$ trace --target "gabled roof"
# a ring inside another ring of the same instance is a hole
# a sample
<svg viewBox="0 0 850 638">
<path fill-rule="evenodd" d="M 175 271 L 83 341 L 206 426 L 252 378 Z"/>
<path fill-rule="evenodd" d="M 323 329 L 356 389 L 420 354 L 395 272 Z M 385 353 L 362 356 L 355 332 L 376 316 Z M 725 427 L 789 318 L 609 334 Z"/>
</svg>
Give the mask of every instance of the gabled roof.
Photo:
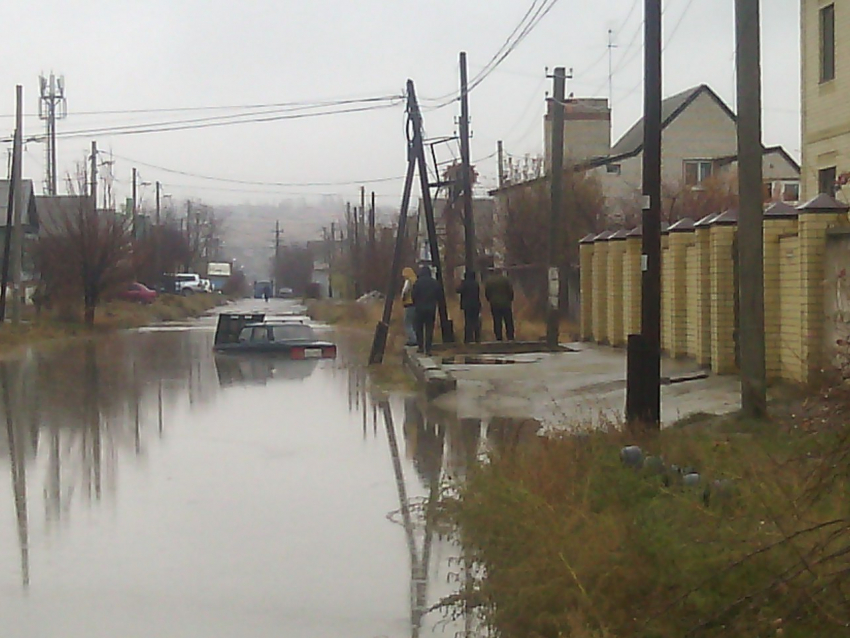
<svg viewBox="0 0 850 638">
<path fill-rule="evenodd" d="M 34 193 L 34 189 L 32 180 L 22 180 L 22 187 L 24 191 L 25 211 L 22 220 L 22 225 L 30 227 L 38 227 L 38 218 Z M 0 227 L 6 227 L 10 180 L 3 178 L 0 182 Z"/>
<path fill-rule="evenodd" d="M 64 196 L 36 196 L 36 201 L 39 220 L 39 235 L 62 233 L 65 226 L 66 220 L 80 214 L 80 211 L 84 210 L 90 206 L 90 200 L 88 196 L 68 195 Z"/>
<path fill-rule="evenodd" d="M 704 94 L 713 99 L 732 121 L 736 121 L 736 116 L 720 97 L 707 85 L 702 84 L 662 100 L 661 111 L 662 131 L 670 124 L 699 97 Z M 628 130 L 612 148 L 611 155 L 623 158 L 633 156 L 642 151 L 644 132 L 644 119 L 641 118 Z"/>
</svg>

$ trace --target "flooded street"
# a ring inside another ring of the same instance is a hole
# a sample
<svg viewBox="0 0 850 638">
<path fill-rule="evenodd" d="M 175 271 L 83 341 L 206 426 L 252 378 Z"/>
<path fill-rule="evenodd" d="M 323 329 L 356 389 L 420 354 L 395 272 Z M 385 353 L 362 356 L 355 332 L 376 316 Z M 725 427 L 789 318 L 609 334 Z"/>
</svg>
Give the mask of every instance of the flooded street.
<svg viewBox="0 0 850 638">
<path fill-rule="evenodd" d="M 457 548 L 425 524 L 425 514 L 445 474 L 460 472 L 477 449 L 480 423 L 445 424 L 426 418 L 417 399 L 397 396 L 377 405 L 367 396 L 364 372 L 346 366 L 345 360 L 287 361 L 261 356 L 214 355 L 212 348 L 215 319 L 209 317 L 190 324 L 133 331 L 31 351 L 0 364 L 0 615 L 3 636 L 84 638 L 283 636 L 294 638 L 453 636 L 465 629 L 462 621 L 448 622 L 440 611 L 421 612 L 457 588 Z M 295 309 L 289 301 L 243 303 L 239 307 L 283 312 Z"/>
</svg>

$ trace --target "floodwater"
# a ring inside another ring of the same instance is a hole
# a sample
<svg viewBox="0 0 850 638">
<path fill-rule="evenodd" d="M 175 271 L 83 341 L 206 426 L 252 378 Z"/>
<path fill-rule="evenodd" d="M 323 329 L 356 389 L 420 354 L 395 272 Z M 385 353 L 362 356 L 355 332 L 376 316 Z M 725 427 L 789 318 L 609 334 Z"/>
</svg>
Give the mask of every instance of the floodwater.
<svg viewBox="0 0 850 638">
<path fill-rule="evenodd" d="M 364 373 L 340 359 L 297 362 L 212 354 L 213 316 L 197 322 L 122 333 L 98 339 L 29 351 L 0 365 L 0 636 L 31 638 L 245 637 L 336 638 L 468 635 L 469 623 L 426 609 L 457 589 L 461 571 L 457 548 L 428 524 L 426 515 L 446 474 L 459 474 L 476 453 L 481 424 L 435 422 L 415 397 L 370 398 Z M 258 307 L 276 312 L 297 310 L 291 302 L 274 301 Z M 239 310 L 257 308 L 246 301 Z"/>
</svg>

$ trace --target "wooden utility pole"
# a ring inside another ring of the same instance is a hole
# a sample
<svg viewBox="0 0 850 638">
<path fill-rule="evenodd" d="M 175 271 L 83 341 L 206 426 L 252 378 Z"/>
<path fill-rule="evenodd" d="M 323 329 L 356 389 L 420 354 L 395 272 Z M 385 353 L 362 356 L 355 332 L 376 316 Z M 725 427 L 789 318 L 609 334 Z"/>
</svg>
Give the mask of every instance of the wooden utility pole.
<svg viewBox="0 0 850 638">
<path fill-rule="evenodd" d="M 156 227 L 154 241 L 154 247 L 155 253 L 154 257 L 155 263 L 155 275 L 156 283 L 160 284 L 162 277 L 161 253 L 162 249 L 161 206 L 161 182 L 156 181 L 156 218 L 155 216 Z"/>
<path fill-rule="evenodd" d="M 17 168 L 14 177 L 14 210 L 10 251 L 11 256 L 12 302 L 11 307 L 13 324 L 19 324 L 21 316 L 22 288 L 22 220 L 25 204 L 22 183 L 23 122 L 23 85 L 16 85 L 16 123 L 13 154 L 13 163 Z"/>
<path fill-rule="evenodd" d="M 466 52 L 460 52 L 460 90 L 461 112 L 459 125 L 463 196 L 465 251 L 465 272 L 471 272 L 475 270 L 475 239 L 472 188 L 472 172 L 470 162 L 469 122 Z"/>
<path fill-rule="evenodd" d="M 766 384 L 764 316 L 763 227 L 763 193 L 761 120 L 760 13 L 758 0 L 735 0 L 738 113 L 737 139 L 738 143 L 739 199 L 738 250 L 739 302 L 739 334 L 742 410 L 746 416 L 760 418 L 766 415 Z"/>
<path fill-rule="evenodd" d="M 92 140 L 91 145 L 90 172 L 91 172 L 90 191 L 90 195 L 92 200 L 93 210 L 96 214 L 97 208 L 97 175 L 98 171 L 97 166 L 97 142 Z"/>
<path fill-rule="evenodd" d="M 562 245 L 562 195 L 564 144 L 564 106 L 566 82 L 565 67 L 555 67 L 553 78 L 553 97 L 550 102 L 552 123 L 551 130 L 550 210 L 548 249 L 548 293 L 547 316 L 547 346 L 553 349 L 558 346 L 559 338 L 560 309 L 559 305 L 560 291 L 560 268 Z"/>
<path fill-rule="evenodd" d="M 137 204 L 137 170 L 134 166 L 132 170 L 132 199 L 131 222 L 132 234 L 134 241 L 137 236 L 137 222 L 136 218 Z M 189 221 L 187 218 L 187 229 L 189 225 Z"/>
<path fill-rule="evenodd" d="M 328 298 L 334 298 L 333 289 L 333 276 L 334 268 L 336 233 L 335 234 L 336 227 L 336 223 L 331 221 L 330 232 L 330 243 L 328 253 L 328 276 L 329 280 L 328 287 Z"/>
<path fill-rule="evenodd" d="M 368 223 L 369 223 L 369 235 L 370 257 L 374 266 L 374 260 L 376 256 L 376 205 L 375 201 L 376 197 L 374 190 L 371 193 L 371 198 Z"/>
<path fill-rule="evenodd" d="M 503 141 L 498 139 L 497 144 L 497 152 L 498 174 L 498 181 L 497 183 L 499 188 L 502 188 L 504 184 L 504 158 Z"/>
<path fill-rule="evenodd" d="M 280 285 L 278 281 L 278 275 L 280 267 L 280 226 L 279 221 L 276 221 L 275 228 L 275 238 L 274 259 L 274 263 L 272 277 L 274 290 L 280 289 Z"/>
<path fill-rule="evenodd" d="M 645 0 L 644 118 L 642 247 L 641 266 L 642 274 L 641 335 L 629 335 L 628 347 L 626 415 L 627 421 L 654 429 L 660 428 L 660 391 L 661 369 L 660 337 L 661 313 L 661 113 L 662 91 L 662 21 L 661 0 Z"/>
</svg>

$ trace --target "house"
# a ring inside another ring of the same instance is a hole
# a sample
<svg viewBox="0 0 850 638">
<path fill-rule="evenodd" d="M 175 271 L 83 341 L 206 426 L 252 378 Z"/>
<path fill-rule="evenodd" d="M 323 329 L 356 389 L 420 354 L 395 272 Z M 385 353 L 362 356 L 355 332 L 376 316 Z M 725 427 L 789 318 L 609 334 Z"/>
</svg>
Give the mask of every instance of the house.
<svg viewBox="0 0 850 638">
<path fill-rule="evenodd" d="M 709 86 L 702 84 L 667 98 L 662 103 L 662 184 L 665 190 L 675 192 L 683 188 L 696 189 L 710 177 L 733 171 L 737 164 L 737 116 Z M 606 148 L 605 140 L 610 138 L 610 112 L 602 106 L 602 100 L 572 100 L 567 101 L 565 125 L 565 169 L 587 173 L 598 180 L 606 200 L 610 223 L 617 224 L 628 211 L 640 210 L 639 203 L 642 191 L 642 173 L 644 122 L 640 119 L 602 156 L 597 154 Z M 799 199 L 800 168 L 791 156 L 780 147 L 765 148 L 763 167 L 766 199 L 780 199 L 793 202 Z M 511 192 L 537 181 L 548 179 L 544 176 L 521 184 L 508 183 L 490 193 L 496 197 L 498 212 L 503 211 Z M 544 127 L 548 130 L 551 111 L 551 102 Z"/>
<path fill-rule="evenodd" d="M 33 247 L 38 234 L 39 224 L 39 218 L 32 180 L 22 180 L 24 207 L 21 221 L 23 229 L 21 251 L 21 261 L 22 267 L 21 280 L 24 286 L 25 295 L 26 297 L 34 286 L 35 272 L 33 253 Z M 0 242 L 0 246 L 5 247 L 7 227 L 9 192 L 10 186 L 10 179 L 0 180 Z"/>
<path fill-rule="evenodd" d="M 90 198 L 86 196 L 68 195 L 64 196 L 35 196 L 35 201 L 39 219 L 38 236 L 62 233 L 67 220 L 75 218 L 84 210 L 90 207 Z"/>
<path fill-rule="evenodd" d="M 829 2 L 825 0 L 801 0 L 801 41 L 802 163 L 803 167 L 802 198 L 809 199 L 819 193 L 833 194 L 845 200 L 838 192 L 848 193 L 847 183 L 850 178 L 850 40 L 836 36 L 850 28 L 850 5 L 845 2 Z"/>
</svg>

